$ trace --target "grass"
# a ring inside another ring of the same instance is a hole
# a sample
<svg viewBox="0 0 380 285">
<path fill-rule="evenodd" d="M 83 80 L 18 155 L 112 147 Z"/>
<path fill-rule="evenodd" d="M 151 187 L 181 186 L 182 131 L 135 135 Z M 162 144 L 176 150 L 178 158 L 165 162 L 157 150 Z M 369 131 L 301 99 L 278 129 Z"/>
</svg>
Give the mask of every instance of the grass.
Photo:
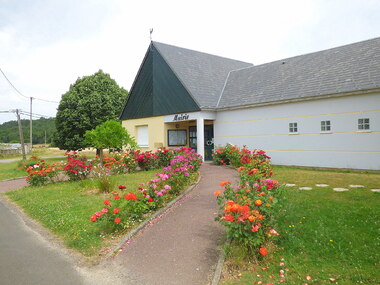
<svg viewBox="0 0 380 285">
<path fill-rule="evenodd" d="M 380 218 L 379 208 L 380 204 L 380 195 L 369 190 L 373 188 L 380 189 L 380 174 L 352 173 L 331 170 L 327 171 L 285 167 L 274 167 L 275 178 L 281 182 L 298 184 L 296 187 L 288 187 L 284 196 L 283 207 L 279 213 L 277 230 L 281 233 L 281 238 L 277 244 L 277 248 L 271 248 L 273 253 L 259 261 L 247 258 L 241 248 L 235 245 L 231 245 L 224 271 L 224 278 L 222 284 L 261 284 L 253 282 L 273 283 L 278 284 L 283 278 L 289 284 L 380 284 L 379 268 L 380 264 L 380 240 L 379 236 Z M 332 190 L 333 186 L 351 189 L 346 192 L 336 192 Z M 312 191 L 301 191 L 297 189 L 302 186 L 314 187 Z M 279 271 L 288 268 L 284 278 L 279 277 Z M 314 184 L 327 184 L 331 186 L 324 188 L 317 188 Z M 350 188 L 349 184 L 358 185 L 364 185 L 364 188 Z M 310 276 L 312 280 L 307 280 L 305 276 Z M 282 261 L 286 264 L 280 267 Z M 330 278 L 337 279 L 331 282 Z"/>
<path fill-rule="evenodd" d="M 20 168 L 19 161 L 15 161 L 17 162 L 13 162 L 2 164 L 0 164 L 0 181 L 14 178 L 23 177 L 27 175 L 26 171 L 24 169 Z M 51 163 L 58 162 L 62 160 L 66 160 L 63 158 L 53 158 L 49 159 L 45 159 L 45 161 Z"/>
<path fill-rule="evenodd" d="M 104 199 L 112 197 L 112 194 L 98 194 L 94 191 L 97 179 L 92 180 L 88 179 L 83 181 L 75 182 L 64 182 L 48 185 L 41 187 L 25 187 L 15 191 L 7 192 L 6 195 L 14 202 L 23 208 L 26 214 L 38 221 L 45 227 L 61 238 L 67 247 L 77 250 L 87 257 L 93 256 L 99 252 L 106 242 L 102 237 L 98 224 L 90 222 L 90 216 L 102 208 Z M 141 182 L 145 182 L 154 177 L 156 170 L 123 175 L 116 175 L 111 177 L 112 181 L 115 185 L 125 185 L 128 190 L 135 190 Z"/>
</svg>

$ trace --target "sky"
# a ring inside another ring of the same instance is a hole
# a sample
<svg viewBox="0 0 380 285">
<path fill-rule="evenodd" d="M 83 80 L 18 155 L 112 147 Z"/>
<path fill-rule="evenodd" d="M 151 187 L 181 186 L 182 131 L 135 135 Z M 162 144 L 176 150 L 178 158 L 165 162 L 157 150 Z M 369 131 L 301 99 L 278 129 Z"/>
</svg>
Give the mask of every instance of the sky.
<svg viewBox="0 0 380 285">
<path fill-rule="evenodd" d="M 0 73 L 0 124 L 4 122 L 17 119 L 15 114 L 1 112 L 17 109 L 29 111 L 29 97 L 59 102 L 62 94 L 66 93 L 77 78 L 93 74 L 100 69 L 109 74 L 120 85 L 129 91 L 150 42 L 149 30 L 153 28 L 152 40 L 168 44 L 244 61 L 257 65 L 272 61 L 331 48 L 380 36 L 380 0 L 235 0 L 196 0 L 188 1 L 174 0 L 141 0 L 135 1 L 117 0 L 0 0 L 0 68 L 15 87 L 24 97 L 19 94 Z M 33 103 L 33 113 L 50 117 L 55 116 L 58 103 L 48 102 L 35 99 Z"/>
</svg>

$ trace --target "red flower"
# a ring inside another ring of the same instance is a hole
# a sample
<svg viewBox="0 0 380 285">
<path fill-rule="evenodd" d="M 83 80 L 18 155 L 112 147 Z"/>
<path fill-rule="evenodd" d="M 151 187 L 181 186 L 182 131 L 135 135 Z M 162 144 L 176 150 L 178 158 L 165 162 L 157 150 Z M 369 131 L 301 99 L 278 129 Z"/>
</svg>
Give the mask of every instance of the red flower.
<svg viewBox="0 0 380 285">
<path fill-rule="evenodd" d="M 117 224 L 120 223 L 121 219 L 119 218 L 115 218 L 114 222 Z"/>
<path fill-rule="evenodd" d="M 122 189 L 126 189 L 126 186 L 120 185 L 117 187 L 122 190 Z"/>
<path fill-rule="evenodd" d="M 265 248 L 260 248 L 259 253 L 264 256 L 268 254 L 268 250 Z"/>
<path fill-rule="evenodd" d="M 258 231 L 260 227 L 256 225 L 254 225 L 256 226 L 252 225 L 252 230 L 251 228 L 252 232 L 257 232 Z"/>
<path fill-rule="evenodd" d="M 106 200 L 102 203 L 104 203 L 104 205 L 111 205 L 111 202 L 108 200 Z"/>
<path fill-rule="evenodd" d="M 108 209 L 106 208 L 104 208 L 100 211 L 103 213 L 108 213 Z"/>
<path fill-rule="evenodd" d="M 231 215 L 226 215 L 224 218 L 224 220 L 231 222 L 235 221 L 234 220 L 234 217 Z"/>
<path fill-rule="evenodd" d="M 129 193 L 127 193 L 124 197 L 124 199 L 129 200 L 135 200 L 137 199 L 137 195 L 135 193 L 131 192 Z"/>
<path fill-rule="evenodd" d="M 90 219 L 92 222 L 96 222 L 97 218 L 98 217 L 94 214 L 95 215 L 92 215 Z"/>
<path fill-rule="evenodd" d="M 121 196 L 117 195 L 115 196 L 114 197 L 115 201 L 116 200 L 120 199 L 120 197 Z"/>
<path fill-rule="evenodd" d="M 150 198 L 146 201 L 151 202 L 153 202 L 153 200 L 154 199 Z"/>
<path fill-rule="evenodd" d="M 115 208 L 114 210 L 113 208 L 113 212 L 116 214 L 120 212 L 120 209 L 119 208 Z"/>
</svg>

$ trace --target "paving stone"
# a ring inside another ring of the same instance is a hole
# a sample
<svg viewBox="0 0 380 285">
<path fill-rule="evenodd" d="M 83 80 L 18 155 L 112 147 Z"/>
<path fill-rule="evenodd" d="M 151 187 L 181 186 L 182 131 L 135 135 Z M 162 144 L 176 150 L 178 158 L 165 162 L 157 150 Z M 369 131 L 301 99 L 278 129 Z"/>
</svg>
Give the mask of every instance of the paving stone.
<svg viewBox="0 0 380 285">
<path fill-rule="evenodd" d="M 292 187 L 296 185 L 297 184 L 285 184 L 285 186 L 290 187 Z"/>
<path fill-rule="evenodd" d="M 347 188 L 333 188 L 334 191 L 340 192 L 349 191 Z"/>
<path fill-rule="evenodd" d="M 371 189 L 371 191 L 376 193 L 380 193 L 380 189 Z"/>
<path fill-rule="evenodd" d="M 365 186 L 362 185 L 349 185 L 350 188 L 361 188 Z"/>
<path fill-rule="evenodd" d="M 299 190 L 312 190 L 312 187 L 300 187 Z"/>
<path fill-rule="evenodd" d="M 315 184 L 315 186 L 320 187 L 327 187 L 330 185 L 326 184 Z"/>
</svg>

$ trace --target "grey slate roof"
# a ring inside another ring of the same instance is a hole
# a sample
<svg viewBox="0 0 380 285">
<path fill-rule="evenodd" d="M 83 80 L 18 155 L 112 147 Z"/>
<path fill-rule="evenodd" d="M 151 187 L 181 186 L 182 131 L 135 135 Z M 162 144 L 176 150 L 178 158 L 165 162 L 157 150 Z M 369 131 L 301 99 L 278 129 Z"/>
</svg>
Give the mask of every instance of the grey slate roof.
<svg viewBox="0 0 380 285">
<path fill-rule="evenodd" d="M 227 78 L 230 71 L 247 67 L 253 66 L 253 64 L 226 58 L 165 44 L 157 42 L 153 42 L 153 44 L 191 95 L 201 109 L 215 108 L 216 107 Z"/>
<path fill-rule="evenodd" d="M 232 71 L 229 76 L 220 101 L 217 108 L 233 107 L 301 98 L 355 91 L 380 88 L 380 38 L 373 39 L 326 50 L 281 60 L 248 68 L 238 71 Z"/>
</svg>

